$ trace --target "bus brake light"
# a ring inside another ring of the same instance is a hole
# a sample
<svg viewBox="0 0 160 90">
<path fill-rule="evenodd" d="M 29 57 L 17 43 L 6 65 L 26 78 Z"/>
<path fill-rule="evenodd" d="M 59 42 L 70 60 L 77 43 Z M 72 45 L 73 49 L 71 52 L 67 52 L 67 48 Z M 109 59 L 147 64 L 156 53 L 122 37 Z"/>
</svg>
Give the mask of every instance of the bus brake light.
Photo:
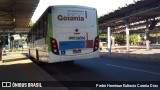
<svg viewBox="0 0 160 90">
<path fill-rule="evenodd" d="M 56 48 L 58 46 L 54 45 L 53 44 L 53 48 Z"/>
<path fill-rule="evenodd" d="M 57 43 L 56 39 L 55 39 L 51 37 L 50 40 L 51 38 L 51 49 L 53 54 L 59 55 L 59 52 Z"/>
<path fill-rule="evenodd" d="M 97 51 L 99 48 L 99 37 L 98 36 L 95 38 L 93 51 Z"/>
</svg>

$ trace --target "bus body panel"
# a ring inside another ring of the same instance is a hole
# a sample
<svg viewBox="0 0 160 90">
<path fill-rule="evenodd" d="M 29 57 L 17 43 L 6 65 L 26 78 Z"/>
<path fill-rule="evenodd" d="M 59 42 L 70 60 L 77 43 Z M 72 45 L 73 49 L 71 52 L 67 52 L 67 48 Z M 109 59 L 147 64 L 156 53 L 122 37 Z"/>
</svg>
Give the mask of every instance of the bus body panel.
<svg viewBox="0 0 160 90">
<path fill-rule="evenodd" d="M 60 56 L 58 55 L 53 54 L 52 52 L 48 52 L 49 56 L 48 64 L 49 63 L 61 62 L 60 61 Z"/>
<path fill-rule="evenodd" d="M 39 61 L 51 63 L 67 61 L 82 59 L 86 59 L 99 57 L 100 55 L 99 49 L 98 49 L 95 51 L 94 45 L 95 46 L 96 37 L 98 37 L 98 33 L 97 18 L 97 13 L 95 9 L 93 8 L 81 6 L 65 6 L 61 5 L 63 6 L 53 6 L 49 7 L 43 16 L 46 15 L 47 15 L 47 34 L 44 38 L 40 39 L 35 39 L 34 34 L 33 35 L 32 40 L 33 38 L 32 46 L 33 48 L 31 49 L 30 47 L 30 55 L 35 58 L 37 58 L 36 54 L 36 50 L 38 50 L 38 53 Z M 54 54 L 52 48 L 53 50 L 52 40 L 51 42 L 52 39 L 57 41 L 57 49 L 59 52 L 58 54 Z M 33 28 L 35 30 L 34 33 L 36 33 L 38 25 Z M 38 23 L 37 25 L 43 22 L 36 22 Z"/>
<path fill-rule="evenodd" d="M 97 53 L 93 52 L 94 43 L 95 37 L 99 36 L 98 35 L 97 30 L 97 24 L 96 20 L 97 18 L 96 14 L 96 10 L 92 8 L 82 7 L 72 7 L 74 6 L 68 7 L 63 6 L 59 7 L 54 7 L 52 10 L 53 31 L 53 35 L 52 37 L 56 39 L 58 43 L 60 58 L 56 58 L 57 61 L 63 61 L 81 59 L 90 58 L 99 57 L 98 50 Z M 55 58 L 51 56 L 50 58 L 54 59 Z M 76 52 L 76 53 L 74 52 L 75 50 Z M 96 54 L 98 55 L 95 55 Z"/>
<path fill-rule="evenodd" d="M 37 40 L 33 43 L 35 43 L 35 48 L 30 48 L 30 56 L 31 56 L 36 59 L 37 59 L 37 54 L 35 53 L 39 53 L 38 54 L 39 61 L 44 62 L 48 62 L 49 61 L 48 58 L 49 60 L 48 50 L 48 46 L 49 45 L 45 44 L 45 38 L 43 38 L 38 40 Z M 38 50 L 38 52 L 35 51 Z"/>
<path fill-rule="evenodd" d="M 61 56 L 61 60 L 62 62 L 65 61 L 78 60 L 88 59 L 95 58 L 99 57 L 100 52 L 98 51 L 100 50 L 93 52 L 94 53 L 90 53 L 79 55 L 81 54 L 77 55 L 75 55 L 69 56 L 71 55 L 65 56 Z"/>
<path fill-rule="evenodd" d="M 93 41 L 95 34 L 90 32 L 80 32 L 81 34 L 76 35 L 72 32 L 67 32 L 69 33 L 60 33 L 56 35 L 57 42 L 58 40 L 59 42 L 59 52 L 62 56 L 62 53 L 61 51 L 65 51 L 67 53 L 63 54 L 64 55 L 77 55 L 73 53 L 73 49 L 81 49 L 81 53 L 80 54 L 90 53 L 93 52 L 93 46 L 94 42 L 93 44 L 94 41 Z M 90 41 L 90 46 L 87 46 L 87 42 L 86 37 L 88 37 L 88 41 Z M 75 37 L 78 37 L 79 40 L 75 40 Z M 87 34 L 88 33 L 90 34 Z"/>
<path fill-rule="evenodd" d="M 65 61 L 80 60 L 94 58 L 98 58 L 100 53 L 99 50 L 96 51 L 92 53 L 90 53 L 79 55 L 81 54 L 77 55 L 68 55 L 59 57 L 58 55 L 55 55 L 51 52 L 49 52 L 49 58 L 48 63 L 62 62 Z"/>
</svg>

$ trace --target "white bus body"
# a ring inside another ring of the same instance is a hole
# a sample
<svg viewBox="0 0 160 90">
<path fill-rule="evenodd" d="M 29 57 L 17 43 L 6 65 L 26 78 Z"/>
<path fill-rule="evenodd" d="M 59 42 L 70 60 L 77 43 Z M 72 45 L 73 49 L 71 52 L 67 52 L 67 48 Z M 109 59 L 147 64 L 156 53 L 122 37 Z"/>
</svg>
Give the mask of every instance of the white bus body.
<svg viewBox="0 0 160 90">
<path fill-rule="evenodd" d="M 58 62 L 69 61 L 81 59 L 86 59 L 95 58 L 99 57 L 99 41 L 98 34 L 97 17 L 97 13 L 95 9 L 93 8 L 81 6 L 50 6 L 45 13 L 48 13 L 41 16 L 42 20 L 44 16 L 47 15 L 47 27 L 46 36 L 36 39 L 35 38 L 36 33 L 32 33 L 31 38 L 30 48 L 29 52 L 31 56 L 39 60 L 39 61 L 51 63 Z M 39 27 L 44 24 L 39 23 L 37 24 L 36 22 L 37 27 L 35 26 L 37 28 L 39 24 Z M 37 22 L 42 22 L 40 18 Z M 35 29 L 36 32 L 36 29 L 34 27 L 33 30 Z M 36 37 L 41 37 L 37 35 Z M 41 33 L 41 31 L 38 32 Z"/>
</svg>

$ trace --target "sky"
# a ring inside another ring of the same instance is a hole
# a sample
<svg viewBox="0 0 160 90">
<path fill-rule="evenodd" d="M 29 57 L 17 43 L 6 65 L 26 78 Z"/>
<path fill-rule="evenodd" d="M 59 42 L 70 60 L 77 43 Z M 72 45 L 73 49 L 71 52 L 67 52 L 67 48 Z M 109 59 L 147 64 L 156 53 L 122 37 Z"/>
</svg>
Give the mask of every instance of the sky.
<svg viewBox="0 0 160 90">
<path fill-rule="evenodd" d="M 123 7 L 129 4 L 134 3 L 134 1 L 139 1 L 137 0 L 40 0 L 40 1 L 37 8 L 36 9 L 31 19 L 33 22 L 37 22 L 36 21 L 42 14 L 46 9 L 48 6 L 57 5 L 76 5 L 87 6 L 92 7 L 97 9 L 98 17 L 102 16 L 110 12 L 112 12 L 120 7 Z"/>
</svg>

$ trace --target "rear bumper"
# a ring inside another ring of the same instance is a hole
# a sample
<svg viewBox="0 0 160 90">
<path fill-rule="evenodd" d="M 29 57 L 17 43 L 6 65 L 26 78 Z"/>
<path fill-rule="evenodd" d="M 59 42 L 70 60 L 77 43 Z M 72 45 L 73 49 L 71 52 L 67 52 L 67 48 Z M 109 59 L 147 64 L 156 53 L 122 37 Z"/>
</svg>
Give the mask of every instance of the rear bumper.
<svg viewBox="0 0 160 90">
<path fill-rule="evenodd" d="M 61 56 L 60 58 L 61 60 L 60 59 L 61 62 L 65 61 L 69 61 L 83 59 L 87 59 L 96 58 L 100 57 L 100 53 L 98 49 L 97 51 L 96 51 L 92 53 L 85 54 L 73 56 Z"/>
<path fill-rule="evenodd" d="M 54 63 L 59 62 L 70 61 L 74 60 L 78 60 L 82 59 L 80 60 L 87 59 L 96 58 L 100 57 L 100 51 L 98 50 L 92 53 L 85 54 L 73 56 L 71 55 L 65 56 L 55 55 L 51 52 L 50 51 L 49 56 L 48 63 Z"/>
</svg>

